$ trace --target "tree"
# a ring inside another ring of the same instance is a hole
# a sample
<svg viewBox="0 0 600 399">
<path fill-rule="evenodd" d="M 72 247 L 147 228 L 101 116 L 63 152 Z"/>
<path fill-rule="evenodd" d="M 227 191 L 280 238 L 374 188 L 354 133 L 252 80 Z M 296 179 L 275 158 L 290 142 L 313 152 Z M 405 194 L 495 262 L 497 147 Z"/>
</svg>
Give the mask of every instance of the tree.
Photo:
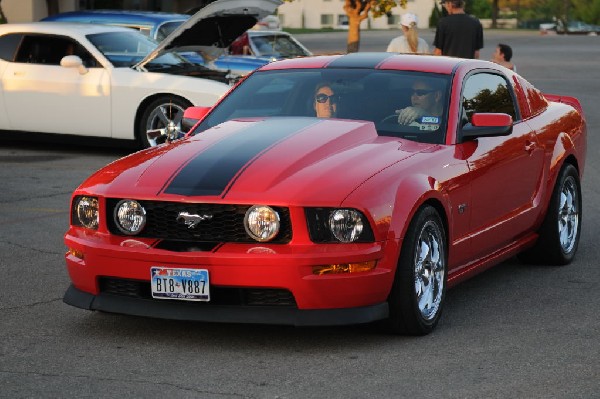
<svg viewBox="0 0 600 399">
<path fill-rule="evenodd" d="M 493 11 L 492 8 L 492 0 L 471 0 L 466 3 L 465 9 L 465 13 L 475 15 L 478 19 L 485 18 L 492 18 Z M 444 11 L 444 15 L 448 15 Z"/>
<path fill-rule="evenodd" d="M 2 8 L 1 4 L 1 0 L 0 1 L 0 24 L 3 24 L 8 22 Z"/>
<path fill-rule="evenodd" d="M 600 24 L 600 0 L 573 0 L 573 17 L 581 20 L 587 23 L 596 24 Z"/>
<path fill-rule="evenodd" d="M 46 0 L 47 9 L 48 15 L 52 15 L 60 13 L 59 12 L 59 4 L 58 0 Z"/>
<path fill-rule="evenodd" d="M 392 9 L 398 5 L 405 8 L 408 0 L 345 0 L 343 9 L 348 18 L 348 28 L 347 51 L 349 53 L 359 51 L 360 39 L 360 23 L 371 15 L 375 18 L 390 14 Z M 295 0 L 283 0 L 289 2 Z"/>
<path fill-rule="evenodd" d="M 492 3 L 492 22 L 491 27 L 495 29 L 496 27 L 497 29 L 497 21 L 499 13 L 499 0 L 493 0 Z"/>
</svg>

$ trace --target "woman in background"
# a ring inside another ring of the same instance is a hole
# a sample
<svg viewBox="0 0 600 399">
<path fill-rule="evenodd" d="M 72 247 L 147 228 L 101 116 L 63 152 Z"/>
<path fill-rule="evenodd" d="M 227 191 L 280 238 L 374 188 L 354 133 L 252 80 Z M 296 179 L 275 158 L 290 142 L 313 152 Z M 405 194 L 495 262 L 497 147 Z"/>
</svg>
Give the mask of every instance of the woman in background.
<svg viewBox="0 0 600 399">
<path fill-rule="evenodd" d="M 428 54 L 430 53 L 428 45 L 424 39 L 418 37 L 417 26 L 417 15 L 410 13 L 402 14 L 400 23 L 403 33 L 403 35 L 393 39 L 388 45 L 387 52 L 410 53 Z"/>
</svg>

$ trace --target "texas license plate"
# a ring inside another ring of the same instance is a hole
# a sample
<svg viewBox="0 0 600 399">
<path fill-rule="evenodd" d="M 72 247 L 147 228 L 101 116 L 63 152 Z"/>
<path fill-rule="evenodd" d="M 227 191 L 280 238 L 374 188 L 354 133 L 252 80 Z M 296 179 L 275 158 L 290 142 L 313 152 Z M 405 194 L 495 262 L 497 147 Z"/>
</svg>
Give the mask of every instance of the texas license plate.
<svg viewBox="0 0 600 399">
<path fill-rule="evenodd" d="M 162 299 L 171 299 L 193 301 L 210 301 L 210 296 L 209 277 L 208 270 L 202 269 L 169 268 L 156 266 L 151 268 L 151 289 L 153 298 Z"/>
</svg>

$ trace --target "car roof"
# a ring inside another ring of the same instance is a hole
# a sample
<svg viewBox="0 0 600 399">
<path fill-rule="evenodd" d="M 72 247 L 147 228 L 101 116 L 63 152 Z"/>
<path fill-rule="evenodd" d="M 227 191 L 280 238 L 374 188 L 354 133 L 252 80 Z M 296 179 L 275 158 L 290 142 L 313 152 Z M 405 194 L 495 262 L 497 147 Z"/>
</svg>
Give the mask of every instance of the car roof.
<svg viewBox="0 0 600 399">
<path fill-rule="evenodd" d="M 66 21 L 84 18 L 91 22 L 95 21 L 104 22 L 108 21 L 113 23 L 152 24 L 161 23 L 169 21 L 183 21 L 191 17 L 185 14 L 158 12 L 142 11 L 120 10 L 84 10 L 82 11 L 75 11 L 56 14 L 43 19 L 41 21 Z"/>
<path fill-rule="evenodd" d="M 417 55 L 390 53 L 373 53 L 362 52 L 337 55 L 327 55 L 296 58 L 276 61 L 266 65 L 259 69 L 266 70 L 325 68 L 364 68 L 415 71 L 427 72 L 445 74 L 451 74 L 461 67 L 477 64 L 478 67 L 489 67 L 490 63 L 486 61 L 472 60 L 451 57 L 428 55 Z"/>
<path fill-rule="evenodd" d="M 0 25 L 0 34 L 17 32 L 26 33 L 47 33 L 61 35 L 85 35 L 98 33 L 123 31 L 128 32 L 135 32 L 130 28 L 99 24 L 78 23 L 56 22 L 51 22 L 46 22 L 14 23 Z"/>
</svg>

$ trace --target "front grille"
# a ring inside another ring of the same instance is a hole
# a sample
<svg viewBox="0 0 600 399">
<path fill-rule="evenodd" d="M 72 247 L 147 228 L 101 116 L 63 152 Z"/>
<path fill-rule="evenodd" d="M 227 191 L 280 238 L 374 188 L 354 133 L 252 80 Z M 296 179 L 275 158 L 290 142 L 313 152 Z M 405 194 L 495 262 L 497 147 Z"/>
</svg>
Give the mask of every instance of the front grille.
<svg viewBox="0 0 600 399">
<path fill-rule="evenodd" d="M 139 201 L 146 211 L 147 222 L 139 237 L 181 241 L 204 242 L 256 242 L 247 235 L 244 226 L 244 216 L 250 205 L 207 204 L 197 203 L 186 203 L 151 201 Z M 280 232 L 270 243 L 287 243 L 291 240 L 292 232 L 288 208 L 274 207 L 273 209 L 280 215 Z M 121 199 L 107 199 L 107 224 L 111 233 L 115 235 L 125 236 L 117 227 L 113 217 L 115 207 Z M 176 220 L 181 212 L 198 215 L 210 215 L 210 219 L 203 220 L 194 228 L 190 228 L 183 223 Z"/>
<path fill-rule="evenodd" d="M 211 302 L 194 302 L 201 306 L 221 305 L 238 306 L 269 306 L 296 307 L 295 299 L 290 291 L 283 289 L 246 288 L 210 286 Z M 99 280 L 101 293 L 140 299 L 152 299 L 150 283 L 145 281 L 122 279 L 104 277 Z M 160 301 L 163 299 L 155 299 Z"/>
</svg>

